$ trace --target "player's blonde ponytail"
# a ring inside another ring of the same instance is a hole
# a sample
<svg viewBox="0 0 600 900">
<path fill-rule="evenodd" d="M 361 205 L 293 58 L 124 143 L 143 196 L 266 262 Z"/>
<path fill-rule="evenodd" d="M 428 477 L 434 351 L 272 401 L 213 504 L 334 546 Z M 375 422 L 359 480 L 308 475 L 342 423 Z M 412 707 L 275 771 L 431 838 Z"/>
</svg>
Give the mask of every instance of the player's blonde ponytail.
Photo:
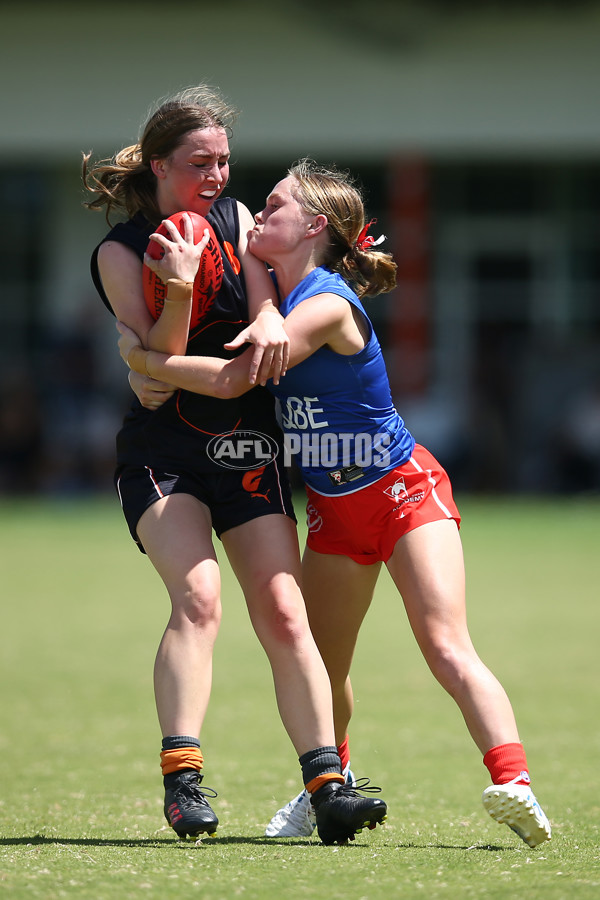
<svg viewBox="0 0 600 900">
<path fill-rule="evenodd" d="M 290 168 L 288 174 L 296 179 L 297 187 L 294 193 L 298 201 L 307 212 L 314 215 L 324 214 L 328 221 L 329 242 L 322 265 L 337 273 L 352 285 L 358 296 L 372 296 L 390 291 L 395 287 L 397 266 L 390 253 L 374 249 L 379 242 L 366 237 L 364 203 L 360 192 L 348 174 L 335 169 L 319 166 L 311 159 L 301 159 Z"/>
</svg>

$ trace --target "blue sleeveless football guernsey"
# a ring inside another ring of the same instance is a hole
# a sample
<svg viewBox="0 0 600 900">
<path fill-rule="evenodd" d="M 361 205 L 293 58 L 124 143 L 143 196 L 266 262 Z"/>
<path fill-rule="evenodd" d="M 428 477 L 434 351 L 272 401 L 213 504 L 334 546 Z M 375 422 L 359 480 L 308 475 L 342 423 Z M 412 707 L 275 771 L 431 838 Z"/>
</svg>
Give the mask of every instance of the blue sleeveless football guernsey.
<svg viewBox="0 0 600 900">
<path fill-rule="evenodd" d="M 281 303 L 280 310 L 284 317 L 306 298 L 325 293 L 339 294 L 360 311 L 368 327 L 369 338 L 365 347 L 354 355 L 341 355 L 324 346 L 302 362 L 290 369 L 278 385 L 268 385 L 281 402 L 281 422 L 285 435 L 286 452 L 298 465 L 307 484 L 319 493 L 333 496 L 359 490 L 379 479 L 388 471 L 404 463 L 411 455 L 415 441 L 394 406 L 382 352 L 371 322 L 357 296 L 339 275 L 320 266 L 309 274 Z"/>
</svg>

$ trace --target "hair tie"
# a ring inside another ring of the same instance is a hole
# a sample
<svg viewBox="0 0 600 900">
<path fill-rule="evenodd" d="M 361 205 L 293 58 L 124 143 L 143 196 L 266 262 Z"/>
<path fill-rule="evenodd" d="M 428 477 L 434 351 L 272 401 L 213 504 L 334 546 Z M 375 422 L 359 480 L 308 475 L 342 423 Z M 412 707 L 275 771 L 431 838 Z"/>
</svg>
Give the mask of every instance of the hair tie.
<svg viewBox="0 0 600 900">
<path fill-rule="evenodd" d="M 374 218 L 365 224 L 359 235 L 355 244 L 355 247 L 363 251 L 369 250 L 386 240 L 386 236 L 382 235 L 376 239 L 373 237 L 367 235 L 369 229 L 372 225 L 377 223 L 377 219 Z"/>
</svg>

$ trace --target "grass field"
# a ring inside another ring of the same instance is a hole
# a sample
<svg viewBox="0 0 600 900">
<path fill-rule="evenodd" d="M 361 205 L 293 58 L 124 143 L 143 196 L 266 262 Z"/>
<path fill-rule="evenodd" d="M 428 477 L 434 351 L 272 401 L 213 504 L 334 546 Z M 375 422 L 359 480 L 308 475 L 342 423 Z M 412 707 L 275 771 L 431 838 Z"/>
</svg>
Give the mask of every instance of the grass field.
<svg viewBox="0 0 600 900">
<path fill-rule="evenodd" d="M 217 648 L 213 697 L 203 735 L 207 783 L 220 793 L 214 805 L 222 822 L 217 837 L 196 843 L 179 843 L 162 818 L 158 731 L 152 697 L 151 674 L 154 654 L 168 611 L 161 582 L 129 538 L 113 499 L 72 502 L 0 501 L 2 624 L 0 631 L 2 789 L 0 793 L 0 894 L 10 898 L 113 900 L 198 897 L 203 900 L 323 898 L 327 900 L 380 900 L 394 898 L 597 898 L 600 894 L 600 663 L 600 501 L 594 500 L 462 499 L 471 633 L 482 656 L 503 682 L 513 700 L 537 793 L 553 822 L 553 841 L 531 852 L 513 833 L 492 821 L 479 803 L 487 774 L 454 705 L 433 680 L 413 643 L 400 601 L 385 573 L 362 634 L 353 671 L 357 706 L 351 732 L 353 769 L 383 787 L 390 814 L 386 825 L 342 848 L 321 846 L 317 838 L 270 841 L 261 836 L 273 811 L 300 788 L 299 764 L 277 716 L 268 664 L 251 630 L 240 592 L 224 564 L 224 619 Z"/>
</svg>

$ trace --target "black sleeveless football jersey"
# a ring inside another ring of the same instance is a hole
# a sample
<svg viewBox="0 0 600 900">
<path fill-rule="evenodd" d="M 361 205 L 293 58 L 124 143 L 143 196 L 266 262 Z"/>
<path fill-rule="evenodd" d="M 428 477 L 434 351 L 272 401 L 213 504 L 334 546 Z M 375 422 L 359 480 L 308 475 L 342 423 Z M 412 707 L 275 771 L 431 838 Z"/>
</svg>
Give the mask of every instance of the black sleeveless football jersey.
<svg viewBox="0 0 600 900">
<path fill-rule="evenodd" d="M 259 432 L 273 438 L 281 447 L 282 435 L 276 422 L 273 397 L 265 388 L 258 386 L 239 398 L 226 400 L 207 397 L 180 389 L 156 411 L 143 409 L 136 396 L 117 436 L 117 465 L 143 465 L 168 471 L 180 467 L 200 472 L 224 471 L 206 452 L 208 442 L 216 435 L 245 431 Z M 234 338 L 248 323 L 248 311 L 243 273 L 235 256 L 239 238 L 239 221 L 236 201 L 232 198 L 220 198 L 214 204 L 207 218 L 214 230 L 221 248 L 223 264 L 223 281 L 219 291 L 198 325 L 190 331 L 186 355 L 212 356 L 225 359 L 232 358 L 237 353 L 225 350 L 223 345 Z M 141 213 L 113 227 L 101 242 L 117 241 L 130 247 L 142 261 L 150 236 L 156 229 Z M 92 254 L 91 271 L 93 281 L 104 304 L 113 312 L 102 285 L 97 265 L 98 245 Z M 253 459 L 245 457 L 248 468 L 252 467 Z"/>
</svg>

